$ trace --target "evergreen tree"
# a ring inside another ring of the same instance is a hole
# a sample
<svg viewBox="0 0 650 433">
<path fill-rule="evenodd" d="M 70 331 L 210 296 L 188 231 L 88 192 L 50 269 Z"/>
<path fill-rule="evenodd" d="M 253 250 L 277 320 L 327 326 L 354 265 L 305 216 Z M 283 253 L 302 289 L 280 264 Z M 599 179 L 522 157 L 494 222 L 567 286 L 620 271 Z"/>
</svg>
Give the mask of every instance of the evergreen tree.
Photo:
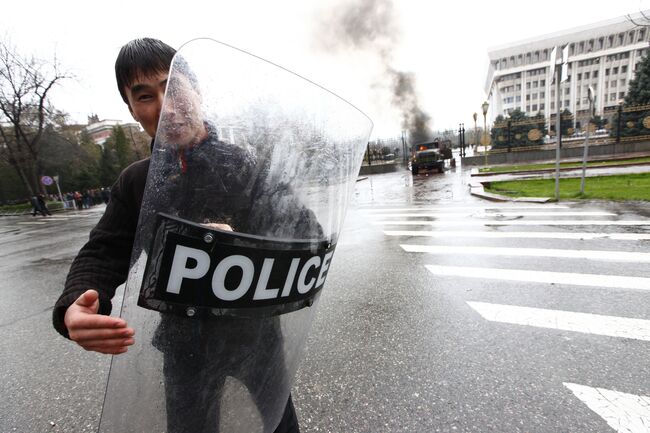
<svg viewBox="0 0 650 433">
<path fill-rule="evenodd" d="M 538 145 L 543 144 L 543 138 L 546 132 L 544 116 L 540 114 L 530 117 L 524 112 L 517 108 L 511 112 L 509 117 L 497 116 L 492 131 L 493 148 L 507 148 Z"/>
<path fill-rule="evenodd" d="M 630 81 L 627 93 L 624 100 L 627 106 L 647 105 L 650 104 L 650 56 L 646 56 L 638 63 L 634 78 Z"/>
<path fill-rule="evenodd" d="M 118 165 L 120 171 L 127 167 L 131 163 L 136 159 L 131 145 L 127 139 L 124 130 L 120 125 L 113 126 L 112 140 Z"/>
<path fill-rule="evenodd" d="M 621 129 L 620 134 L 623 137 L 646 135 L 650 135 L 650 110 L 648 106 L 650 103 L 650 57 L 646 55 L 638 64 L 635 72 L 635 76 L 630 82 L 628 90 L 624 100 L 624 105 L 622 109 L 620 123 L 618 118 L 619 112 L 616 113 L 613 119 L 613 127 L 611 131 L 611 136 L 617 136 L 619 125 Z"/>
<path fill-rule="evenodd" d="M 110 136 L 104 143 L 104 146 L 100 163 L 100 179 L 102 186 L 111 186 L 117 178 L 120 172 L 120 164 L 116 153 L 114 137 Z"/>
<path fill-rule="evenodd" d="M 560 124 L 562 135 L 565 137 L 570 136 L 573 132 L 573 123 L 574 115 L 569 109 L 565 108 L 561 114 Z"/>
<path fill-rule="evenodd" d="M 75 175 L 75 190 L 81 190 L 89 188 L 95 188 L 102 186 L 100 165 L 102 158 L 102 147 L 94 142 L 86 130 L 82 129 L 79 139 L 80 155 L 79 160 L 81 164 Z"/>
</svg>

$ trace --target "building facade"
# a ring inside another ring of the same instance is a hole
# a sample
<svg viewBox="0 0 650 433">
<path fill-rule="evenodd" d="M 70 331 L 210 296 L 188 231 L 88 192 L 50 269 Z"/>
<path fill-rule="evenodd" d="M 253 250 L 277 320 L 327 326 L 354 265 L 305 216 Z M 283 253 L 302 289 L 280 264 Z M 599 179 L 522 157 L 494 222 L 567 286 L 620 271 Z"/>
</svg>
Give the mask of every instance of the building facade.
<svg viewBox="0 0 650 433">
<path fill-rule="evenodd" d="M 556 114 L 556 87 L 550 74 L 550 59 L 553 48 L 558 47 L 557 56 L 560 61 L 562 48 L 568 44 L 568 81 L 562 83 L 560 88 L 561 110 L 567 109 L 576 115 L 576 119 L 589 116 L 588 87 L 592 86 L 595 96 L 594 105 L 597 116 L 611 113 L 624 98 L 637 66 L 643 56 L 649 54 L 650 28 L 638 27 L 625 16 L 614 19 L 530 39 L 490 50 L 488 54 L 490 62 L 485 87 L 490 105 L 490 116 L 493 121 L 498 115 L 508 116 L 516 108 L 530 116 L 541 114 L 549 121 L 552 114 Z M 639 13 L 631 15 L 635 22 L 643 22 L 643 16 Z"/>
<path fill-rule="evenodd" d="M 123 123 L 118 120 L 99 120 L 97 115 L 88 116 L 88 124 L 85 128 L 92 140 L 97 144 L 103 147 L 106 140 L 112 135 L 113 127 L 114 127 L 120 124 L 127 134 L 134 132 L 139 132 L 141 129 L 139 123 Z"/>
</svg>

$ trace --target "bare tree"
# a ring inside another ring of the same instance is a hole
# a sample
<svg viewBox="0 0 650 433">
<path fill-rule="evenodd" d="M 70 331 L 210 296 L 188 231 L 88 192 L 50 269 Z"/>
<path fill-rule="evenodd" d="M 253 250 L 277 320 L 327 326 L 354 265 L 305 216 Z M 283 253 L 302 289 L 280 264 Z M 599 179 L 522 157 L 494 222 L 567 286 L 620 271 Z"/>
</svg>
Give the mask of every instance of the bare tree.
<svg viewBox="0 0 650 433">
<path fill-rule="evenodd" d="M 10 164 L 16 171 L 30 194 L 39 191 L 38 174 L 37 170 L 44 129 L 58 114 L 51 108 L 48 102 L 50 91 L 62 80 L 69 77 L 60 71 L 56 58 L 51 63 L 32 57 L 22 57 L 10 43 L 3 39 L 0 43 L 0 158 Z"/>
<path fill-rule="evenodd" d="M 640 11 L 641 18 L 637 17 L 637 18 L 632 17 L 630 14 L 626 15 L 627 20 L 633 24 L 637 27 L 650 27 L 650 16 L 646 15 L 643 11 Z"/>
</svg>

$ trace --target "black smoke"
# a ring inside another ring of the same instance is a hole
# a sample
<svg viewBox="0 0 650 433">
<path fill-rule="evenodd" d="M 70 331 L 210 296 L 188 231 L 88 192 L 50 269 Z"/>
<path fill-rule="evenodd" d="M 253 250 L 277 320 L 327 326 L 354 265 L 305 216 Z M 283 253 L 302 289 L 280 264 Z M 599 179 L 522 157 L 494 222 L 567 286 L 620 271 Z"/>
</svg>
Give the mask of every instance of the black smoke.
<svg viewBox="0 0 650 433">
<path fill-rule="evenodd" d="M 349 49 L 370 52 L 376 55 L 383 67 L 383 77 L 391 91 L 391 101 L 401 114 L 402 129 L 408 131 L 410 143 L 429 141 L 432 137 L 430 126 L 431 117 L 420 107 L 416 86 L 416 76 L 412 73 L 398 70 L 393 67 L 393 54 L 400 38 L 400 30 L 391 0 L 350 0 L 338 5 L 333 6 L 329 13 L 325 14 L 320 24 L 317 35 L 320 46 L 329 52 Z"/>
</svg>

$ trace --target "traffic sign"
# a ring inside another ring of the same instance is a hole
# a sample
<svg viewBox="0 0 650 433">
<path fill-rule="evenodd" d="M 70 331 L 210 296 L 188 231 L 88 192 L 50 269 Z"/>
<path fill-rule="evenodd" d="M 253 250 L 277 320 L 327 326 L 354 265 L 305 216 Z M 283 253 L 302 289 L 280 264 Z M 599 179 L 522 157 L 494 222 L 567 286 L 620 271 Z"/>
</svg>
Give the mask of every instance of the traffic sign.
<svg viewBox="0 0 650 433">
<path fill-rule="evenodd" d="M 48 186 L 52 185 L 54 183 L 53 179 L 49 176 L 42 176 L 40 180 L 43 185 Z"/>
</svg>

